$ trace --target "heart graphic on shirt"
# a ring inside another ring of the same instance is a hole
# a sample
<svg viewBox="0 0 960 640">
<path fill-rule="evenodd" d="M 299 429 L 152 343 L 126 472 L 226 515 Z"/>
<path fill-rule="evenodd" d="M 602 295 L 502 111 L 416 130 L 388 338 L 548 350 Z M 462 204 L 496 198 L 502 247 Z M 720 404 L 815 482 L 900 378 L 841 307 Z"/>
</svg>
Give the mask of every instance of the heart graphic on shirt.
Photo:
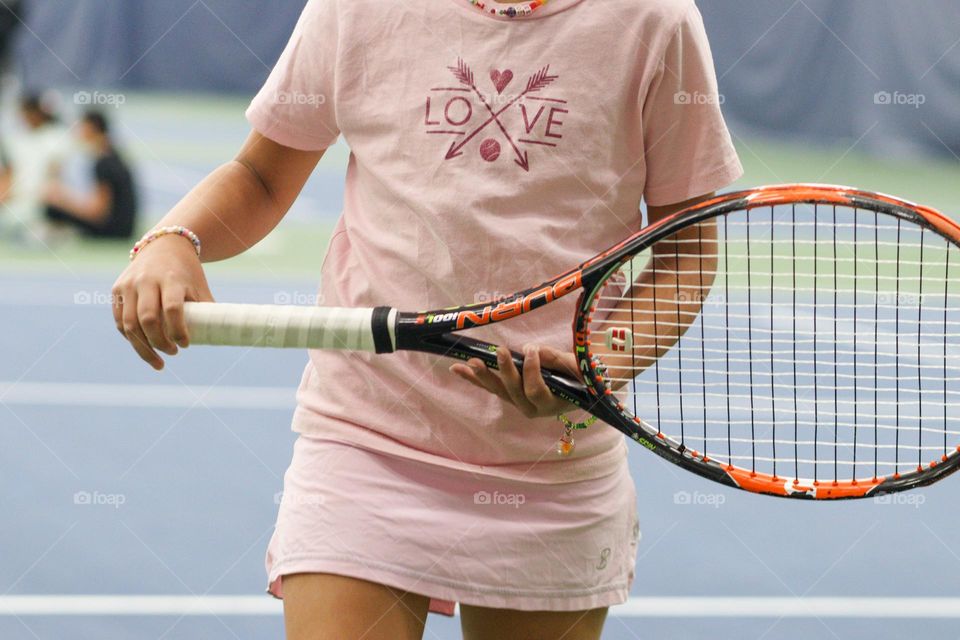
<svg viewBox="0 0 960 640">
<path fill-rule="evenodd" d="M 494 85 L 497 90 L 498 94 L 502 94 L 503 90 L 509 85 L 513 78 L 513 72 L 509 70 L 502 71 L 498 70 L 492 70 L 490 73 L 490 77 Z"/>
</svg>

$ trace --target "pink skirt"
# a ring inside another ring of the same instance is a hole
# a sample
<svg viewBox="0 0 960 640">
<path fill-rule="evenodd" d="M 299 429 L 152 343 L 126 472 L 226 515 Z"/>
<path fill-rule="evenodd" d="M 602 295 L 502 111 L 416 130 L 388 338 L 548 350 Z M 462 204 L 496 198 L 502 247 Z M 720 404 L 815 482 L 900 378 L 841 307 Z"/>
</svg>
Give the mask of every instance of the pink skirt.
<svg viewBox="0 0 960 640">
<path fill-rule="evenodd" d="M 430 611 L 452 616 L 455 602 L 484 607 L 536 611 L 578 611 L 606 607 L 625 602 L 633 579 L 639 535 L 635 487 L 624 459 L 602 478 L 563 484 L 529 483 L 476 474 L 360 449 L 347 444 L 300 436 L 295 445 L 293 459 L 285 477 L 277 524 L 266 554 L 269 593 L 282 599 L 282 576 L 301 573 L 329 573 L 358 578 L 430 597 Z"/>
</svg>

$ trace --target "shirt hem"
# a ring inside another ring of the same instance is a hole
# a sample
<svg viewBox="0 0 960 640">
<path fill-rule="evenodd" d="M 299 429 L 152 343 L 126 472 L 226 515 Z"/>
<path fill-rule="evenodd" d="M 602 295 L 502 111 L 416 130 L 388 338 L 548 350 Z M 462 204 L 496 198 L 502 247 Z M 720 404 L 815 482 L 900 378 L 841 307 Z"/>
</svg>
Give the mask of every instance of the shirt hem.
<svg viewBox="0 0 960 640">
<path fill-rule="evenodd" d="M 623 437 L 610 449 L 588 457 L 557 460 L 545 460 L 546 456 L 536 460 L 498 465 L 483 465 L 466 462 L 419 450 L 394 440 L 388 436 L 362 426 L 344 422 L 338 419 L 309 413 L 300 406 L 295 410 L 292 429 L 303 437 L 333 442 L 399 458 L 412 460 L 465 473 L 533 484 L 563 484 L 598 479 L 616 472 L 627 460 L 627 446 Z M 352 432 L 349 437 L 342 432 L 332 434 L 328 428 L 331 424 L 348 425 Z"/>
</svg>

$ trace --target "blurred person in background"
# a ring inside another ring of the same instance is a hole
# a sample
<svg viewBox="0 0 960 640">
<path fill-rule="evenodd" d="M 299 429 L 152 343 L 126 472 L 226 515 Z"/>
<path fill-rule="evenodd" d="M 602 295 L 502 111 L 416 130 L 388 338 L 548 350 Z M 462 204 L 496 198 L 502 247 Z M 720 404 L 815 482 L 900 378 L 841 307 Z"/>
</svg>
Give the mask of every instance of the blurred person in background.
<svg viewBox="0 0 960 640">
<path fill-rule="evenodd" d="M 18 0 L 1 0 L 0 5 L 0 104 L 6 107 L 5 100 L 6 94 L 9 89 L 17 86 L 17 79 L 14 74 L 14 59 L 12 53 L 14 37 L 22 24 L 22 3 Z M 5 144 L 0 140 L 0 195 L 8 190 L 6 176 L 9 165 L 9 159 Z M 3 234 L 5 223 L 11 216 L 4 216 L 0 209 L 0 238 Z"/>
<path fill-rule="evenodd" d="M 138 201 L 135 184 L 129 167 L 117 151 L 110 135 L 109 124 L 104 114 L 100 111 L 90 110 L 83 115 L 77 127 L 77 134 L 81 147 L 93 158 L 94 187 L 91 193 L 78 193 L 71 190 L 60 180 L 49 181 L 43 195 L 47 219 L 52 225 L 72 227 L 89 237 L 127 239 L 133 235 L 137 213 Z"/>
<path fill-rule="evenodd" d="M 20 100 L 20 115 L 25 128 L 11 136 L 5 146 L 5 157 L 0 176 L 0 230 L 5 230 L 16 239 L 28 242 L 43 241 L 47 234 L 44 221 L 44 192 L 49 180 L 59 178 L 63 163 L 71 148 L 69 135 L 59 120 L 49 98 L 36 94 L 28 94 Z"/>
</svg>

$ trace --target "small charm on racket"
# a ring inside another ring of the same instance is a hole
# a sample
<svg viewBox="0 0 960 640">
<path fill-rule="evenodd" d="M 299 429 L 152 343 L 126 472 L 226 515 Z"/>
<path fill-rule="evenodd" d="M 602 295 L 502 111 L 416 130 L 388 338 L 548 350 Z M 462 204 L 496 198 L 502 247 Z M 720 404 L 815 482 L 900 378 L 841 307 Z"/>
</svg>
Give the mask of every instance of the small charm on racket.
<svg viewBox="0 0 960 640">
<path fill-rule="evenodd" d="M 565 414 L 560 414 L 556 417 L 564 426 L 564 430 L 558 441 L 556 446 L 557 454 L 563 457 L 569 457 L 573 452 L 576 444 L 573 435 L 573 431 L 585 429 L 593 425 L 598 420 L 596 416 L 591 416 L 582 422 L 574 423 Z"/>
</svg>

